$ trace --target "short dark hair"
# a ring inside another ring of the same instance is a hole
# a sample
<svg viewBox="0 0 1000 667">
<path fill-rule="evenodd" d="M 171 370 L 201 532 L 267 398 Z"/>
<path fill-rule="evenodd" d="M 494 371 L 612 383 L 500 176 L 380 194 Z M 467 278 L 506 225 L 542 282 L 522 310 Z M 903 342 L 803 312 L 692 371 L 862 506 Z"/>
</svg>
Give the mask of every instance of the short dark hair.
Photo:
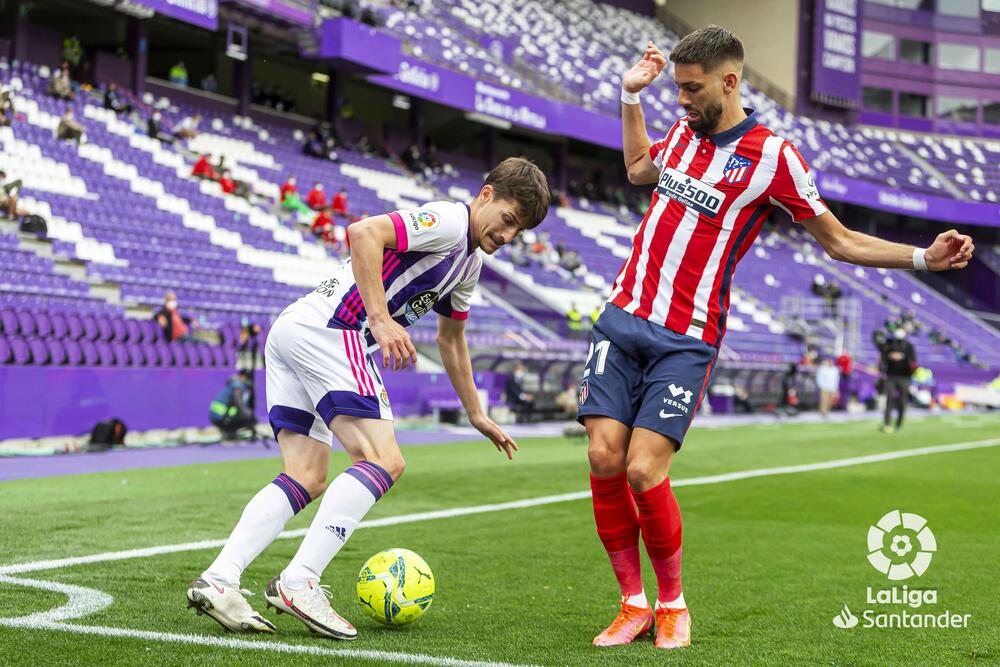
<svg viewBox="0 0 1000 667">
<path fill-rule="evenodd" d="M 487 175 L 484 185 L 489 185 L 493 187 L 496 198 L 511 200 L 516 203 L 518 217 L 525 221 L 525 228 L 533 228 L 538 226 L 546 216 L 550 202 L 550 195 L 547 180 L 540 168 L 529 160 L 519 157 L 506 158 Z"/>
<path fill-rule="evenodd" d="M 731 60 L 742 65 L 744 58 L 744 48 L 742 42 L 731 30 L 718 26 L 710 25 L 693 32 L 681 39 L 671 52 L 669 58 L 672 62 L 682 64 L 699 64 L 706 71 L 714 70 L 718 65 Z"/>
</svg>

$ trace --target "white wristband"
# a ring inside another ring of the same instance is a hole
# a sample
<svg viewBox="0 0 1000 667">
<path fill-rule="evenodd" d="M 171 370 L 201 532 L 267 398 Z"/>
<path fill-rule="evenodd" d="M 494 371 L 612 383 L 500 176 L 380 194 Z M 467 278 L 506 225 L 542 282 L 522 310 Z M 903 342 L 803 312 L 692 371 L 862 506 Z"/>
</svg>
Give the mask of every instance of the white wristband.
<svg viewBox="0 0 1000 667">
<path fill-rule="evenodd" d="M 915 248 L 913 252 L 912 259 L 915 270 L 927 270 L 928 268 L 925 257 L 925 249 L 919 248 Z"/>
<path fill-rule="evenodd" d="M 635 105 L 640 103 L 639 93 L 634 93 L 626 91 L 623 87 L 621 94 L 621 100 L 623 104 L 631 105 Z"/>
</svg>

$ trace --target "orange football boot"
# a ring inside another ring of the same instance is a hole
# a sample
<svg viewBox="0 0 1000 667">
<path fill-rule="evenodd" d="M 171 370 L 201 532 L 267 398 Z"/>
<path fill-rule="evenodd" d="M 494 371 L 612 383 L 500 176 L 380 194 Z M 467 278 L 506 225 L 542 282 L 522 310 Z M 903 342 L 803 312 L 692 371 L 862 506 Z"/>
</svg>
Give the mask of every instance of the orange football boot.
<svg viewBox="0 0 1000 667">
<path fill-rule="evenodd" d="M 654 620 L 652 610 L 647 607 L 639 607 L 626 604 L 626 598 L 622 597 L 620 612 L 610 626 L 601 633 L 593 640 L 593 645 L 601 647 L 623 645 L 631 643 L 639 636 L 654 629 Z"/>
<path fill-rule="evenodd" d="M 690 645 L 691 637 L 691 619 L 687 609 L 674 609 L 663 607 L 658 607 L 655 612 L 657 629 L 654 644 L 655 648 L 662 648 L 666 649 L 686 647 Z"/>
</svg>

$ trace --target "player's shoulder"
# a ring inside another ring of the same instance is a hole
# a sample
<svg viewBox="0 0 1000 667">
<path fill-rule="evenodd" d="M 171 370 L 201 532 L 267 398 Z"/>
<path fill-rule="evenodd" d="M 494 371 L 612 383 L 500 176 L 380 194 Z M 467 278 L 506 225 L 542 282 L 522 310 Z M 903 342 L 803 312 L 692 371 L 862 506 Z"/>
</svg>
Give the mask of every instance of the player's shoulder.
<svg viewBox="0 0 1000 667">
<path fill-rule="evenodd" d="M 774 147 L 775 152 L 779 153 L 787 147 L 791 147 L 796 150 L 794 142 L 786 137 L 776 132 L 766 125 L 759 121 L 747 135 L 753 134 L 755 139 L 762 143 L 769 139 L 768 144 Z"/>
<path fill-rule="evenodd" d="M 468 209 L 465 204 L 445 201 L 431 201 L 409 209 L 401 210 L 400 213 L 409 230 L 413 232 L 440 231 L 451 230 L 465 227 L 468 222 Z"/>
</svg>

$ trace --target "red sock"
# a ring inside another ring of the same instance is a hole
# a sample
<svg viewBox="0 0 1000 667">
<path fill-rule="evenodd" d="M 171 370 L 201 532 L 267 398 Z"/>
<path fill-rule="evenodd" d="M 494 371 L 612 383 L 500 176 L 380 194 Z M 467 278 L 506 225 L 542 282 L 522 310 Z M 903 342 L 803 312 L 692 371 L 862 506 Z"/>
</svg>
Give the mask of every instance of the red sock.
<svg viewBox="0 0 1000 667">
<path fill-rule="evenodd" d="M 625 473 L 611 477 L 601 478 L 590 475 L 594 512 L 598 535 L 608 553 L 623 596 L 638 595 L 643 589 L 640 566 L 639 539 L 639 521 Z"/>
<path fill-rule="evenodd" d="M 675 600 L 682 592 L 681 580 L 682 530 L 681 514 L 676 498 L 671 489 L 668 477 L 660 485 L 641 493 L 633 492 L 637 507 L 642 536 L 658 582 L 658 602 L 668 602 Z"/>
</svg>

